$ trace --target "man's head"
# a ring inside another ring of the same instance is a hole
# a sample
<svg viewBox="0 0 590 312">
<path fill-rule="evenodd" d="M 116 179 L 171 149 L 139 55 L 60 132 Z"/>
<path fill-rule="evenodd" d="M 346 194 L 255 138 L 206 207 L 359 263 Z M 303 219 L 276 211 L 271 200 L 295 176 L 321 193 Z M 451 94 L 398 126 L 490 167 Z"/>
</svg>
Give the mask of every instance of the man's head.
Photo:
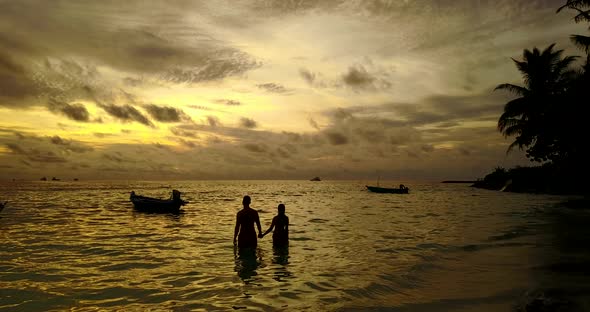
<svg viewBox="0 0 590 312">
<path fill-rule="evenodd" d="M 242 204 L 245 206 L 249 206 L 250 202 L 251 204 L 251 200 L 250 196 L 246 195 L 247 196 L 244 196 Z"/>
</svg>

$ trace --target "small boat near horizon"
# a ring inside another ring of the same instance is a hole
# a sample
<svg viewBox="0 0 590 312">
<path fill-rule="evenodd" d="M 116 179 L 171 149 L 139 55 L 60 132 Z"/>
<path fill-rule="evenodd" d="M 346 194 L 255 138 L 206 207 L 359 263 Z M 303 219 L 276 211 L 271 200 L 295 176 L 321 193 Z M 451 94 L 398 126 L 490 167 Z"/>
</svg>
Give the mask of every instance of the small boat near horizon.
<svg viewBox="0 0 590 312">
<path fill-rule="evenodd" d="M 130 200 L 133 204 L 135 209 L 141 211 L 151 212 L 168 213 L 179 213 L 181 206 L 185 205 L 189 202 L 183 200 L 180 198 L 181 192 L 177 190 L 173 190 L 172 194 L 170 199 L 160 199 L 137 195 L 132 191 L 130 195 Z"/>
<path fill-rule="evenodd" d="M 409 188 L 404 186 L 405 185 L 400 185 L 400 188 L 387 188 L 376 186 L 370 186 L 366 185 L 366 187 L 369 191 L 377 193 L 382 193 L 403 194 L 409 194 Z"/>
</svg>

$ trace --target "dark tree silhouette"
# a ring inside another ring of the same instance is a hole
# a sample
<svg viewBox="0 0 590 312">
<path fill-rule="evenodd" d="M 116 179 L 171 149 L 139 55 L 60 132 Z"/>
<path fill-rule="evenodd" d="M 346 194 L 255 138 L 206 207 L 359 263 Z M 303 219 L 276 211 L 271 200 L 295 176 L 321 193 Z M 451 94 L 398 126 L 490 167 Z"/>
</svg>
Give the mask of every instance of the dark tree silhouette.
<svg viewBox="0 0 590 312">
<path fill-rule="evenodd" d="M 583 22 L 590 22 L 590 0 L 567 0 L 565 5 L 564 5 L 557 10 L 557 13 L 566 8 L 576 11 L 577 15 L 573 18 L 576 23 Z M 586 62 L 584 68 L 586 72 L 590 71 L 590 37 L 582 35 L 577 35 L 575 34 L 570 36 L 571 41 L 579 48 L 585 51 L 587 57 Z M 589 28 L 590 31 L 590 25 Z"/>
<path fill-rule="evenodd" d="M 513 59 L 524 80 L 524 87 L 508 83 L 498 85 L 495 90 L 507 90 L 519 96 L 505 104 L 504 111 L 498 121 L 498 130 L 503 133 L 505 137 L 515 136 L 515 140 L 509 147 L 507 153 L 516 146 L 522 149 L 526 147 L 527 157 L 532 161 L 543 161 L 555 159 L 559 156 L 560 152 L 556 147 L 557 140 L 556 131 L 556 124 L 552 114 L 562 101 L 570 83 L 574 76 L 574 72 L 570 67 L 576 56 L 567 56 L 562 58 L 563 50 L 554 50 L 554 43 L 542 51 L 536 48 L 532 50 L 525 49 L 523 53 L 523 61 Z"/>
</svg>

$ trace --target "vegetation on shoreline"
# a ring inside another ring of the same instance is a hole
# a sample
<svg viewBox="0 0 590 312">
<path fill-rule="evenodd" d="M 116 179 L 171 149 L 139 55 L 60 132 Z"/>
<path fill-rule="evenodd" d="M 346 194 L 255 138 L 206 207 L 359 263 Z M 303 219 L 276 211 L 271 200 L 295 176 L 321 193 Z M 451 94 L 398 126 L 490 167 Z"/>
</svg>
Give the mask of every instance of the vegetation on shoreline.
<svg viewBox="0 0 590 312">
<path fill-rule="evenodd" d="M 582 183 L 585 181 L 578 181 L 574 175 L 567 174 L 560 168 L 551 164 L 545 164 L 545 165 L 533 167 L 518 167 L 510 169 L 506 169 L 499 167 L 482 179 L 475 182 L 472 186 L 475 187 L 493 190 L 500 190 L 509 192 L 530 193 L 557 194 L 582 194 L 587 191 L 584 189 L 587 183 Z"/>
<path fill-rule="evenodd" d="M 570 40 L 585 53 L 585 59 L 577 67 L 575 63 L 579 56 L 563 56 L 563 50 L 555 50 L 555 44 L 550 45 L 542 51 L 535 47 L 531 50 L 524 49 L 522 60 L 513 60 L 523 78 L 523 86 L 507 83 L 498 85 L 496 90 L 505 90 L 519 96 L 505 104 L 504 111 L 498 121 L 498 130 L 506 137 L 514 137 L 514 141 L 509 147 L 507 153 L 515 147 L 526 151 L 526 156 L 530 161 L 543 164 L 535 167 L 519 167 L 507 170 L 498 168 L 483 179 L 476 182 L 473 186 L 482 188 L 521 192 L 572 194 L 587 194 L 585 177 L 590 173 L 588 161 L 590 157 L 585 142 L 586 107 L 590 101 L 590 37 L 581 35 L 571 35 Z M 576 12 L 575 22 L 590 22 L 590 0 L 567 0 L 565 5 L 556 10 L 570 9 Z"/>
</svg>

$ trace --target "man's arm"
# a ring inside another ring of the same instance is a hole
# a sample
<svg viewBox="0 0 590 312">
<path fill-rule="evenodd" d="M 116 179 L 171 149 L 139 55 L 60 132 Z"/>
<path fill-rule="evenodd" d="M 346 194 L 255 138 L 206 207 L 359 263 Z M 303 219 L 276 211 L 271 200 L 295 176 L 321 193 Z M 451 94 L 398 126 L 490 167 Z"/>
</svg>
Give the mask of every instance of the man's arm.
<svg viewBox="0 0 590 312">
<path fill-rule="evenodd" d="M 236 243 L 236 238 L 239 232 L 240 225 L 239 220 L 239 214 L 237 214 L 236 217 L 236 223 L 234 233 L 233 242 L 235 246 Z"/>
<path fill-rule="evenodd" d="M 262 235 L 262 231 L 260 222 L 258 212 L 256 212 L 256 215 L 255 222 L 257 226 L 259 235 Z"/>
</svg>

